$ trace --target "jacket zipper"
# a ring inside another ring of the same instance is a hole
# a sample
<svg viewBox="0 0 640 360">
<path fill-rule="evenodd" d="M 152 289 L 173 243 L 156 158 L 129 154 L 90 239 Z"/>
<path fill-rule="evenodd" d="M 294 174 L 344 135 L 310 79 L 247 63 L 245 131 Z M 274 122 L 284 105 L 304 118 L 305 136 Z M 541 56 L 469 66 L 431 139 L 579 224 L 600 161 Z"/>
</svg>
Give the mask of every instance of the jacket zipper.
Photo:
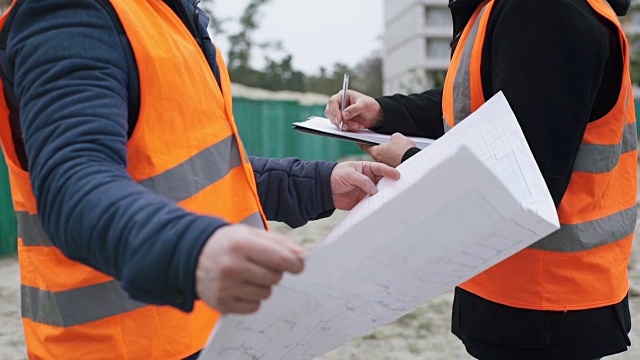
<svg viewBox="0 0 640 360">
<path fill-rule="evenodd" d="M 198 27 L 190 14 L 189 10 L 185 4 L 183 0 L 176 0 L 172 1 L 167 1 L 173 3 L 174 6 L 171 6 L 174 10 L 183 23 L 187 28 L 194 38 L 198 44 L 202 52 L 204 53 L 202 35 Z M 198 24 L 199 22 L 199 12 L 196 8 L 195 15 L 198 16 Z M 200 1 L 196 0 L 193 6 L 197 6 Z"/>
<path fill-rule="evenodd" d="M 196 7 L 201 0 L 194 0 L 193 5 L 194 7 L 193 16 L 191 16 L 188 9 L 183 0 L 177 0 L 171 1 L 165 0 L 171 9 L 172 8 L 177 15 L 196 41 L 207 62 L 213 61 L 213 63 L 209 63 L 209 65 L 220 90 L 222 91 L 222 86 L 220 76 L 217 72 L 219 72 L 218 66 L 214 59 L 209 59 L 205 47 L 204 41 L 200 27 L 200 10 Z"/>
<path fill-rule="evenodd" d="M 200 10 L 198 7 L 199 2 L 200 4 L 200 0 L 194 0 L 194 14 L 193 19 L 194 23 L 194 27 L 196 31 L 196 39 L 202 50 L 203 48 L 203 41 L 200 23 Z"/>
</svg>

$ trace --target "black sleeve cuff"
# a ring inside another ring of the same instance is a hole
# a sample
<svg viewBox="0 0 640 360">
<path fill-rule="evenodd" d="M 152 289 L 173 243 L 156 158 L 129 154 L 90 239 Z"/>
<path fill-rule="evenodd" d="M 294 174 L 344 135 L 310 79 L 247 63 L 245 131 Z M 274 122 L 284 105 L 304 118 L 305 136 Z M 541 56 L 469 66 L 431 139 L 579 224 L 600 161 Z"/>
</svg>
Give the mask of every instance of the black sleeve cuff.
<svg viewBox="0 0 640 360">
<path fill-rule="evenodd" d="M 324 161 L 318 161 L 317 166 L 318 190 L 318 211 L 320 212 L 309 220 L 315 220 L 325 218 L 331 216 L 335 210 L 335 208 L 331 186 L 331 176 L 334 169 L 337 164 L 336 162 Z"/>
<path fill-rule="evenodd" d="M 404 130 L 397 126 L 400 123 L 408 122 L 408 118 L 403 121 L 387 121 L 384 119 L 393 118 L 397 118 L 403 116 L 406 112 L 402 105 L 392 97 L 379 97 L 374 99 L 380 104 L 383 114 L 381 121 L 375 126 L 369 129 L 375 132 L 383 134 L 392 134 L 396 132 L 401 132 Z"/>
<path fill-rule="evenodd" d="M 413 156 L 422 150 L 416 147 L 414 147 L 407 150 L 402 157 L 401 162 L 405 162 L 405 161 Z"/>
</svg>

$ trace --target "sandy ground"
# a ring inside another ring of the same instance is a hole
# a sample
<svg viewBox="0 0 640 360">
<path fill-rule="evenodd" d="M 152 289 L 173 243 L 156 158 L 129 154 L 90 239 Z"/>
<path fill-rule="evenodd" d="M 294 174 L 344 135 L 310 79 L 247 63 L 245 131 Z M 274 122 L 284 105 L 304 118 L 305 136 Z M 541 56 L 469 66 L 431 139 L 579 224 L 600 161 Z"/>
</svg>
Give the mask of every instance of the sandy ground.
<svg viewBox="0 0 640 360">
<path fill-rule="evenodd" d="M 24 348 L 24 340 L 20 318 L 19 289 L 19 267 L 16 257 L 0 258 L 0 360 L 26 359 Z"/>
<path fill-rule="evenodd" d="M 452 291 L 435 299 L 400 319 L 342 347 L 322 356 L 320 360 L 397 360 L 442 359 L 446 360 L 471 359 L 460 342 L 450 332 L 450 311 L 452 299 Z M 0 259 L 0 360 L 17 360 L 26 359 L 20 316 L 19 295 L 19 275 L 17 257 Z M 308 249 L 324 237 L 340 220 L 344 216 L 344 212 L 337 212 L 332 217 L 311 223 L 301 228 L 293 230 L 281 224 L 272 224 L 272 230 L 288 234 Z M 626 352 L 606 359 L 640 359 L 640 297 L 631 297 L 631 304 L 634 327 L 630 335 L 633 346 Z M 640 289 L 640 244 L 633 252 L 630 273 L 632 288 Z M 640 234 L 638 226 L 635 234 Z"/>
</svg>

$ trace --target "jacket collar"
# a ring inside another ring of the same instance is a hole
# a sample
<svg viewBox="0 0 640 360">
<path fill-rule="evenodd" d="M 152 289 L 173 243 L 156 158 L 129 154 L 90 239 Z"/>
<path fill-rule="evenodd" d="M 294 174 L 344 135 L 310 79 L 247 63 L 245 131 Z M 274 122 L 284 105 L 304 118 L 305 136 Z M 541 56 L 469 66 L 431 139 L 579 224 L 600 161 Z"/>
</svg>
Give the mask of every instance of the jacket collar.
<svg viewBox="0 0 640 360">
<path fill-rule="evenodd" d="M 607 1 L 618 16 L 625 16 L 630 6 L 630 0 L 607 0 Z"/>
</svg>

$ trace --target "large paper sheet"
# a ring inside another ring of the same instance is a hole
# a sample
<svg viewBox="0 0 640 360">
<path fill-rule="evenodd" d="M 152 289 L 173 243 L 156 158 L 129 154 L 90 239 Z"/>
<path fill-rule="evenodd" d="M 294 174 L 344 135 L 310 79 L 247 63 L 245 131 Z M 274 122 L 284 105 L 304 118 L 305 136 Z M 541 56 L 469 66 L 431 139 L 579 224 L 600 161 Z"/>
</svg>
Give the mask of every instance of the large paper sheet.
<svg viewBox="0 0 640 360">
<path fill-rule="evenodd" d="M 374 145 L 386 143 L 390 141 L 390 135 L 380 134 L 366 129 L 360 132 L 353 132 L 341 131 L 332 124 L 329 119 L 321 117 L 313 116 L 302 122 L 296 122 L 292 124 L 294 130 L 311 134 L 336 138 L 338 139 L 367 144 Z M 423 149 L 435 141 L 432 139 L 420 137 L 408 137 L 415 142 L 417 148 Z"/>
<path fill-rule="evenodd" d="M 200 359 L 234 359 L 297 360 L 314 358 L 396 319 L 529 245 L 559 228 L 555 207 L 515 118 L 501 92 L 452 131 L 398 167 L 403 177 L 398 181 L 381 180 L 378 194 L 364 200 L 349 213 L 320 246 L 308 254 L 305 271 L 300 276 L 286 276 L 256 314 L 224 316 L 215 329 Z"/>
</svg>

